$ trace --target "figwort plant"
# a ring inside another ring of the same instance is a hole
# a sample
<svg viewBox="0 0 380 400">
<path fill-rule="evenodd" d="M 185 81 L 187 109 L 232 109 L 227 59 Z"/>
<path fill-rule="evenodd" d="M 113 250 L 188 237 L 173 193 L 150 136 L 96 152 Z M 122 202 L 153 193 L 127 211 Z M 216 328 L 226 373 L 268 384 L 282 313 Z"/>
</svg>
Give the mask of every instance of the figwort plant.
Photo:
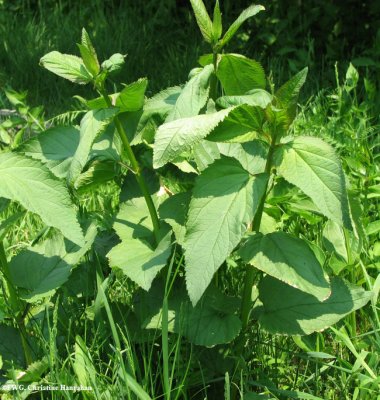
<svg viewBox="0 0 380 400">
<path fill-rule="evenodd" d="M 15 150 L 0 153 L 0 196 L 17 202 L 40 217 L 46 227 L 34 245 L 8 260 L 4 247 L 0 246 L 0 258 L 5 297 L 23 346 L 26 364 L 33 362 L 36 345 L 29 341 L 25 320 L 31 306 L 51 297 L 64 285 L 85 254 L 91 249 L 92 260 L 105 256 L 114 272 L 104 280 L 102 268 L 97 269 L 97 292 L 92 309 L 96 317 L 104 309 L 110 325 L 120 365 L 125 366 L 119 327 L 114 320 L 107 292 L 114 275 L 128 277 L 128 306 L 133 328 L 144 338 L 149 330 L 161 329 L 163 392 L 166 399 L 179 398 L 182 382 L 174 382 L 178 345 L 171 347 L 171 334 L 186 338 L 193 345 L 210 347 L 228 344 L 237 357 L 242 357 L 242 338 L 257 322 L 266 332 L 293 335 L 306 335 L 325 329 L 370 301 L 371 293 L 350 284 L 338 276 L 328 277 L 331 272 L 327 258 L 317 242 L 288 232 L 281 225 L 283 200 L 290 192 L 302 197 L 304 206 L 324 222 L 342 230 L 351 242 L 360 243 L 363 233 L 356 204 L 348 194 L 345 176 L 339 159 L 331 146 L 322 140 L 308 135 L 292 136 L 292 124 L 296 116 L 298 96 L 307 74 L 306 67 L 278 89 L 268 84 L 264 70 L 258 62 L 240 54 L 221 52 L 245 21 L 265 8 L 256 4 L 245 10 L 223 35 L 221 11 L 217 0 L 212 21 L 201 0 L 190 0 L 203 38 L 211 45 L 212 52 L 199 58 L 200 67 L 192 70 L 185 86 L 169 88 L 148 99 L 144 98 L 148 82 L 144 77 L 114 92 L 116 75 L 125 62 L 125 55 L 115 54 L 100 64 L 88 34 L 83 30 L 79 57 L 54 51 L 41 58 L 41 66 L 75 83 L 92 85 L 98 97 L 90 100 L 81 99 L 86 112 L 78 125 L 55 126 L 20 144 Z M 105 182 L 116 182 L 120 195 L 114 213 L 98 222 L 82 206 L 84 193 L 94 194 Z M 132 366 L 121 368 L 122 379 L 139 398 L 150 398 L 136 381 Z M 1 225 L 1 240 L 14 223 L 17 214 Z M 98 244 L 99 230 L 113 237 L 103 248 Z M 77 338 L 74 345 L 82 356 L 84 344 Z M 0 325 L 1 330 L 14 332 L 12 326 Z"/>
</svg>

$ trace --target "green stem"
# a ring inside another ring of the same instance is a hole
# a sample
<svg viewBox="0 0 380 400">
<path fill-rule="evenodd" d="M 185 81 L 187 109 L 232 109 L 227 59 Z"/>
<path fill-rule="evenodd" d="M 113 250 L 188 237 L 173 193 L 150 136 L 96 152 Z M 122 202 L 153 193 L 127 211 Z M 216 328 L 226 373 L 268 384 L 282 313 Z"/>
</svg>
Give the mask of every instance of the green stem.
<svg viewBox="0 0 380 400">
<path fill-rule="evenodd" d="M 4 278 L 6 286 L 6 291 L 8 295 L 8 300 L 11 311 L 13 315 L 13 318 L 19 329 L 22 345 L 24 351 L 25 359 L 28 366 L 33 362 L 33 358 L 31 349 L 27 339 L 27 333 L 25 325 L 24 318 L 21 312 L 23 308 L 23 302 L 19 298 L 16 290 L 11 280 L 8 262 L 6 256 L 4 245 L 2 240 L 0 240 L 0 270 Z"/>
<path fill-rule="evenodd" d="M 252 287 L 254 282 L 256 270 L 252 265 L 247 264 L 246 269 L 246 273 L 244 286 L 243 291 L 241 309 L 241 313 L 242 329 L 243 331 L 247 328 L 249 320 L 249 316 L 251 309 L 251 305 Z M 252 230 L 257 233 L 259 232 L 266 199 L 267 192 L 269 180 L 269 177 L 272 167 L 274 148 L 275 150 L 275 139 L 272 140 L 268 153 L 265 169 L 265 173 L 269 174 L 265 189 L 264 194 L 260 201 L 259 205 L 255 214 L 252 226 Z"/>
<path fill-rule="evenodd" d="M 176 254 L 176 247 L 175 247 L 170 263 L 168 267 L 165 286 L 165 290 L 162 308 L 162 342 L 163 364 L 164 395 L 165 400 L 171 400 L 171 383 L 172 381 L 170 377 L 169 366 L 169 297 L 171 289 L 170 279 L 172 274 L 173 266 L 175 262 Z"/>
<path fill-rule="evenodd" d="M 216 74 L 217 67 L 217 63 L 218 53 L 214 51 L 213 54 L 213 60 L 214 72 L 211 77 L 210 80 L 210 98 L 214 100 L 216 100 L 218 96 L 218 82 Z"/>
<path fill-rule="evenodd" d="M 124 149 L 127 154 L 129 160 L 131 164 L 131 168 L 136 178 L 138 184 L 146 202 L 150 215 L 152 222 L 155 239 L 158 245 L 160 239 L 159 234 L 160 225 L 156 209 L 144 178 L 139 164 L 135 156 L 130 144 L 126 133 L 122 125 L 118 116 L 114 116 L 114 121 L 116 129 L 122 141 Z M 108 107 L 112 107 L 112 102 L 105 90 L 101 89 L 99 91 L 103 97 Z"/>
</svg>

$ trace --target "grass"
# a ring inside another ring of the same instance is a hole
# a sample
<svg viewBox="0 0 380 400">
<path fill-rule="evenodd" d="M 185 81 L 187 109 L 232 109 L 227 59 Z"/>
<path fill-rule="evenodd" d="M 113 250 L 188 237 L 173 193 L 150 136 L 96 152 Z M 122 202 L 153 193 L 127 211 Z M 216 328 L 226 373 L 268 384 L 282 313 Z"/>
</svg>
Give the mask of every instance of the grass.
<svg viewBox="0 0 380 400">
<path fill-rule="evenodd" d="M 71 97 L 77 94 L 85 96 L 92 88 L 79 90 L 47 74 L 38 66 L 40 58 L 49 51 L 57 48 L 66 53 L 79 54 L 75 44 L 80 36 L 82 27 L 86 28 L 96 43 L 100 59 L 105 59 L 114 53 L 128 54 L 126 65 L 122 73 L 121 80 L 126 83 L 134 81 L 143 76 L 147 76 L 150 80 L 149 93 L 154 93 L 163 88 L 184 82 L 187 78 L 187 73 L 196 63 L 197 57 L 200 53 L 201 39 L 187 9 L 176 7 L 175 0 L 161 3 L 151 0 L 147 0 L 143 7 L 137 2 L 122 2 L 113 6 L 101 1 L 92 2 L 91 7 L 84 7 L 77 2 L 52 2 L 36 10 L 27 8 L 16 11 L 3 11 L 0 15 L 0 83 L 12 86 L 17 90 L 28 88 L 30 104 L 35 105 L 44 104 L 49 115 L 53 115 L 72 105 Z"/>
</svg>

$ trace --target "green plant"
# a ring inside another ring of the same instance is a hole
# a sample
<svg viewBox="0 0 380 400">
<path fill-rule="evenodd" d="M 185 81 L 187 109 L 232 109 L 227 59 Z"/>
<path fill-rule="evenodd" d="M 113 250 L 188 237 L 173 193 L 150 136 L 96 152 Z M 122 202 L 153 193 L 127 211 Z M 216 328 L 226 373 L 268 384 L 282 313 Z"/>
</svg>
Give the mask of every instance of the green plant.
<svg viewBox="0 0 380 400">
<path fill-rule="evenodd" d="M 307 74 L 306 68 L 277 89 L 271 81 L 268 85 L 264 70 L 258 62 L 242 55 L 220 52 L 245 20 L 263 10 L 263 6 L 252 6 L 245 10 L 222 36 L 222 22 L 218 0 L 211 20 L 201 0 L 191 2 L 203 37 L 212 45 L 212 54 L 200 57 L 200 67 L 191 71 L 188 82 L 182 87 L 171 87 L 146 100 L 145 95 L 148 82 L 145 78 L 123 86 L 114 94 L 110 89 L 126 58 L 117 52 L 101 64 L 86 30 L 79 45 L 80 57 L 52 51 L 41 58 L 41 65 L 52 72 L 75 83 L 91 85 L 99 97 L 81 101 L 87 110 L 78 126 L 54 126 L 21 144 L 16 150 L 0 153 L 0 195 L 37 214 L 45 226 L 34 239 L 32 246 L 9 258 L 3 245 L 0 256 L 6 313 L 14 322 L 0 325 L 4 332 L 5 346 L 10 347 L 15 334 L 24 349 L 17 362 L 32 367 L 36 359 L 42 359 L 41 344 L 29 339 L 28 334 L 39 326 L 37 309 L 41 303 L 55 298 L 57 307 L 47 313 L 50 369 L 58 376 L 56 353 L 58 325 L 60 319 L 59 301 L 70 310 L 79 300 L 78 292 L 91 303 L 80 305 L 93 322 L 98 334 L 115 352 L 106 351 L 117 367 L 116 381 L 125 398 L 149 399 L 148 391 L 159 393 L 167 399 L 188 398 L 183 389 L 193 363 L 180 364 L 181 344 L 184 339 L 193 347 L 219 348 L 214 357 L 239 360 L 231 371 L 224 371 L 221 382 L 230 398 L 231 380 L 236 385 L 248 359 L 244 354 L 245 340 L 258 323 L 263 331 L 289 335 L 308 335 L 325 329 L 368 302 L 373 294 L 334 275 L 334 269 L 315 235 L 293 230 L 286 222 L 303 209 L 309 211 L 308 220 L 342 231 L 348 241 L 355 242 L 360 254 L 364 234 L 357 205 L 348 192 L 340 160 L 331 146 L 319 138 L 292 135 L 292 125 L 296 116 L 298 96 Z M 73 368 L 77 382 L 95 385 L 95 373 L 89 350 L 80 334 L 68 335 L 68 341 L 75 349 Z M 139 380 L 144 360 L 162 367 L 162 385 Z M 142 361 L 134 358 L 130 343 L 151 342 L 150 355 Z M 96 197 L 97 192 L 105 203 L 102 216 L 93 212 L 86 196 Z M 94 288 L 85 296 L 85 288 L 75 288 L 75 276 L 93 279 Z M 24 217 L 22 211 L 1 224 L 2 239 L 14 226 L 14 219 Z M 281 203 L 290 196 L 298 197 L 298 210 L 284 210 Z M 162 337 L 159 355 L 154 351 L 157 335 Z M 253 387 L 242 381 L 242 395 Z M 126 326 L 135 333 L 132 337 L 120 327 Z M 16 360 L 7 354 L 8 362 Z"/>
</svg>

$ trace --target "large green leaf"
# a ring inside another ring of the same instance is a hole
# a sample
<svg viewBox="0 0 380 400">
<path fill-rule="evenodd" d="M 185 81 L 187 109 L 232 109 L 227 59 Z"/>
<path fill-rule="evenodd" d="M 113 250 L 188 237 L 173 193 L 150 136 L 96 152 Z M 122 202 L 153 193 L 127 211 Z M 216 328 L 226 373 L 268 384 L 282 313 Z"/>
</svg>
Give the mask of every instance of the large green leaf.
<svg viewBox="0 0 380 400">
<path fill-rule="evenodd" d="M 114 247 L 108 254 L 109 261 L 111 266 L 120 269 L 132 280 L 145 290 L 149 290 L 154 279 L 158 273 L 166 264 L 171 252 L 171 234 L 169 233 L 164 236 L 156 248 L 154 244 L 152 223 L 149 214 L 144 198 L 139 197 L 130 200 L 122 205 L 114 223 L 114 228 L 121 241 L 121 243 Z"/>
<path fill-rule="evenodd" d="M 331 292 L 329 284 L 324 275 L 322 267 L 313 252 L 303 240 L 291 236 L 283 232 L 276 232 L 265 235 L 259 234 L 252 235 L 240 250 L 240 254 L 243 260 L 273 277 L 284 282 L 289 285 L 314 296 L 321 301 L 327 299 Z"/>
<path fill-rule="evenodd" d="M 239 309 L 240 303 L 239 299 L 227 296 L 220 292 L 220 290 L 211 285 L 207 290 L 201 301 L 194 308 L 192 305 L 183 287 L 174 288 L 168 299 L 169 317 L 169 330 L 184 336 L 193 344 L 212 347 L 219 344 L 228 343 L 232 340 L 239 334 L 241 327 L 241 322 L 236 314 Z M 152 329 L 161 328 L 161 324 L 163 296 L 165 291 L 162 282 L 155 282 L 151 289 L 148 293 L 144 292 L 138 293 L 134 299 L 134 309 L 143 328 Z"/>
<path fill-rule="evenodd" d="M 79 175 L 87 162 L 93 144 L 95 140 L 105 129 L 117 112 L 117 108 L 110 108 L 108 109 L 100 109 L 92 110 L 86 113 L 81 122 L 80 129 L 80 141 L 73 158 L 71 164 L 68 175 L 68 182 L 73 183 Z"/>
<path fill-rule="evenodd" d="M 96 225 L 91 225 L 86 232 L 84 245 L 80 247 L 66 239 L 61 235 L 57 234 L 42 243 L 22 251 L 11 259 L 9 266 L 12 282 L 18 289 L 21 298 L 30 302 L 34 302 L 40 298 L 51 295 L 56 289 L 66 282 L 70 275 L 72 266 L 78 263 L 81 258 L 90 248 L 95 239 L 97 232 Z"/>
<path fill-rule="evenodd" d="M 166 122 L 168 122 L 179 119 L 198 115 L 201 110 L 206 104 L 209 94 L 209 81 L 214 69 L 213 65 L 207 65 L 198 73 L 193 76 L 187 83 L 180 94 L 173 108 L 167 117 Z"/>
<path fill-rule="evenodd" d="M 154 168 L 158 168 L 175 159 L 183 152 L 189 150 L 195 144 L 199 142 L 209 134 L 219 123 L 225 119 L 234 108 L 232 108 L 220 111 L 215 113 L 196 116 L 177 120 L 161 125 L 157 131 L 154 145 L 153 162 Z"/>
<path fill-rule="evenodd" d="M 300 136 L 278 146 L 274 154 L 274 159 L 277 166 L 277 170 L 285 179 L 299 188 L 312 199 L 315 204 L 323 214 L 332 220 L 350 229 L 351 225 L 344 175 L 340 162 L 332 147 L 320 139 L 312 137 L 304 137 Z"/>
<path fill-rule="evenodd" d="M 258 62 L 238 54 L 222 54 L 220 57 L 216 74 L 222 85 L 226 96 L 243 95 L 253 89 L 265 89 L 266 83 L 265 73 L 263 68 Z"/>
<path fill-rule="evenodd" d="M 202 0 L 190 0 L 196 19 L 197 23 L 206 42 L 211 43 L 213 36 L 213 25 L 205 6 Z"/>
<path fill-rule="evenodd" d="M 189 295 L 193 304 L 197 303 L 209 284 L 214 274 L 227 257 L 238 244 L 252 219 L 265 190 L 267 181 L 267 175 L 263 174 L 256 176 L 250 175 L 236 159 L 224 157 L 212 164 L 199 176 L 194 187 L 189 209 L 185 240 L 186 278 Z"/>
<path fill-rule="evenodd" d="M 251 6 L 244 10 L 239 16 L 231 25 L 218 44 L 218 47 L 221 48 L 225 46 L 232 38 L 243 23 L 248 19 L 259 13 L 261 11 L 265 10 L 265 8 L 261 5 L 251 5 Z"/>
<path fill-rule="evenodd" d="M 31 159 L 14 153 L 4 153 L 0 155 L 0 197 L 4 197 L 18 202 L 28 210 L 38 214 L 46 225 L 52 226 L 58 229 L 68 238 L 75 243 L 79 245 L 83 245 L 83 235 L 76 217 L 76 213 L 67 189 L 40 161 Z"/>
<path fill-rule="evenodd" d="M 263 304 L 258 311 L 260 313 L 259 322 L 264 329 L 271 333 L 276 333 L 294 335 L 306 335 L 316 331 L 321 331 L 334 324 L 349 313 L 362 307 L 371 299 L 373 293 L 364 291 L 361 287 L 351 285 L 336 277 L 331 280 L 331 284 L 332 294 L 328 299 L 322 302 L 310 294 L 305 293 L 271 277 L 267 276 L 260 281 L 259 288 L 259 297 Z"/>
<path fill-rule="evenodd" d="M 69 80 L 76 83 L 83 84 L 89 83 L 93 79 L 90 73 L 85 66 L 81 58 L 73 55 L 63 54 L 57 51 L 52 51 L 41 58 L 40 65 L 59 76 Z"/>
<path fill-rule="evenodd" d="M 23 143 L 17 150 L 35 159 L 40 159 L 58 178 L 64 178 L 68 172 L 73 157 L 79 144 L 80 136 L 79 130 L 71 126 L 55 126 L 41 133 L 35 137 Z"/>
</svg>

